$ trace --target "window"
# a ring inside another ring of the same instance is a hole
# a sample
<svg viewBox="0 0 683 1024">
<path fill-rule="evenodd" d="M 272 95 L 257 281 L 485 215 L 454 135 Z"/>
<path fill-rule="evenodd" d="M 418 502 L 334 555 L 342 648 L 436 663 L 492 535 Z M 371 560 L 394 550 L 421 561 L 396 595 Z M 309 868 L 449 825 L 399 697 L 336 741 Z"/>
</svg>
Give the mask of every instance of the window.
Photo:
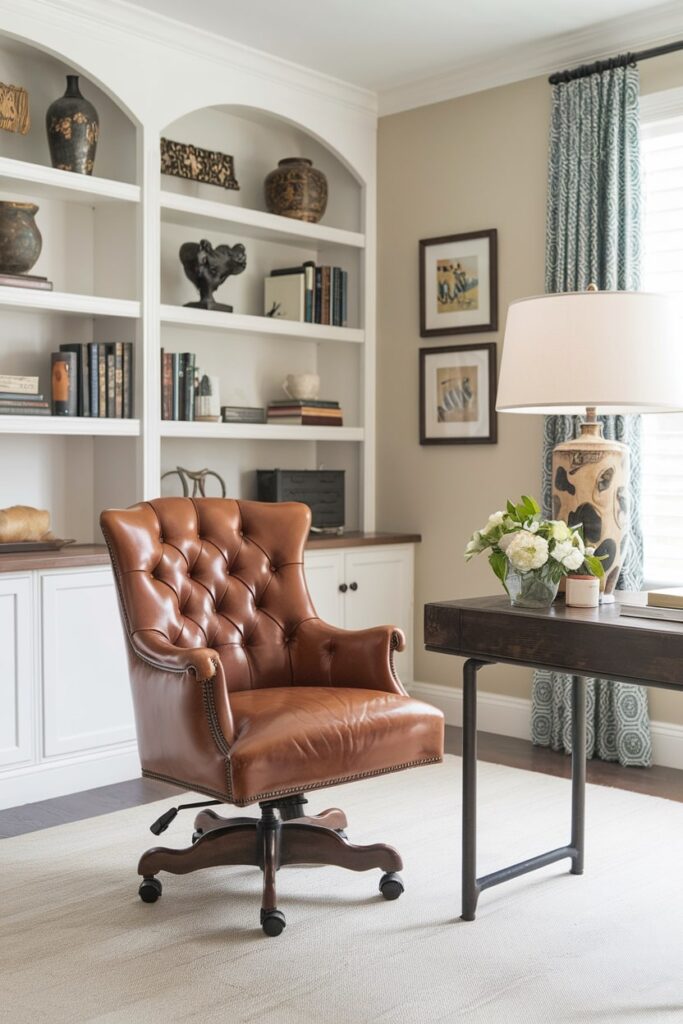
<svg viewBox="0 0 683 1024">
<path fill-rule="evenodd" d="M 683 117 L 643 125 L 641 138 L 644 179 L 644 244 L 642 290 L 674 293 L 681 301 L 681 344 L 683 344 Z M 683 413 L 643 416 L 643 495 L 644 571 L 646 585 L 683 585 Z"/>
</svg>

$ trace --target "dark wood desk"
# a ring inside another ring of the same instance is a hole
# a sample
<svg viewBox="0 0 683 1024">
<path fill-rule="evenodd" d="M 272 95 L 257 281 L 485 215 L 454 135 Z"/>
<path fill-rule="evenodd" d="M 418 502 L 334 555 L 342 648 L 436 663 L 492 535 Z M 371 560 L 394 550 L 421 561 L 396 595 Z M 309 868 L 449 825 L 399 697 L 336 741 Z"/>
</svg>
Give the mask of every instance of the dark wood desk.
<svg viewBox="0 0 683 1024">
<path fill-rule="evenodd" d="M 462 919 L 474 921 L 479 895 L 483 890 L 562 859 L 570 859 L 572 874 L 583 874 L 584 864 L 586 752 L 586 677 L 595 677 L 683 691 L 683 625 L 666 621 L 620 616 L 618 603 L 594 609 L 567 608 L 560 600 L 548 610 L 513 609 L 505 596 L 432 603 L 425 606 L 424 640 L 427 650 L 466 658 L 463 670 L 463 800 L 462 823 Z M 569 844 L 478 878 L 476 874 L 476 845 L 477 673 L 485 665 L 503 663 L 572 674 L 572 794 L 571 835 Z"/>
</svg>

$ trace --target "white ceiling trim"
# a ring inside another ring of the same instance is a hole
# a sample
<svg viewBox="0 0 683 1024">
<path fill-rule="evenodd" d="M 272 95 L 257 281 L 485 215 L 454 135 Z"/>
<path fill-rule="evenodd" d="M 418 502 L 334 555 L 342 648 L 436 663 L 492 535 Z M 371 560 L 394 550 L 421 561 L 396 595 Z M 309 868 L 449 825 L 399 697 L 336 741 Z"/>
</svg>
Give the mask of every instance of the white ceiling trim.
<svg viewBox="0 0 683 1024">
<path fill-rule="evenodd" d="M 384 116 L 542 75 L 583 63 L 587 63 L 631 50 L 640 50 L 674 41 L 683 37 L 683 5 L 680 0 L 673 0 L 652 10 L 639 12 L 544 41 L 502 52 L 484 61 L 385 90 L 379 93 L 379 115 Z"/>
<path fill-rule="evenodd" d="M 76 23 L 80 21 L 101 32 L 111 29 L 171 48 L 196 55 L 198 59 L 209 60 L 243 70 L 247 73 L 305 91 L 307 95 L 316 94 L 322 99 L 338 103 L 375 120 L 377 115 L 377 93 L 226 38 L 149 11 L 121 0 L 108 0 L 104 3 L 87 0 L 24 0 L 25 5 L 34 4 L 42 17 L 51 16 L 62 24 L 66 15 Z M 0 0 L 0 8 L 5 7 L 5 0 Z"/>
</svg>

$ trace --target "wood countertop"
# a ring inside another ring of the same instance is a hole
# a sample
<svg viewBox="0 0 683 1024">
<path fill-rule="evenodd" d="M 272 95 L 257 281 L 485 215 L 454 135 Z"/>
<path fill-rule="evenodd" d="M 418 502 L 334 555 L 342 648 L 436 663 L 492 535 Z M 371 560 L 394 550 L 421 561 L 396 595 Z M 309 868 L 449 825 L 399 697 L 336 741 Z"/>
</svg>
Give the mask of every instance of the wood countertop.
<svg viewBox="0 0 683 1024">
<path fill-rule="evenodd" d="M 13 573 L 37 570 L 60 569 L 109 565 L 109 556 L 106 546 L 102 544 L 79 544 L 68 546 L 59 550 L 10 554 L 0 554 L 0 573 Z M 350 532 L 340 535 L 311 535 L 307 543 L 307 549 L 314 550 L 380 545 L 418 543 L 421 539 L 420 534 Z"/>
</svg>

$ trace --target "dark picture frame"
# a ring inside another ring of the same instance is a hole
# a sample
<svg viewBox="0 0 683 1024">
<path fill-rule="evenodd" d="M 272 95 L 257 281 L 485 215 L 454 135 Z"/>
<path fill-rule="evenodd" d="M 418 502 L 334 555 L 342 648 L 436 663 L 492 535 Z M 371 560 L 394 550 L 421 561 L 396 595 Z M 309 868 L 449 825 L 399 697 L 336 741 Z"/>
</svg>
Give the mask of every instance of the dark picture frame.
<svg viewBox="0 0 683 1024">
<path fill-rule="evenodd" d="M 498 277 L 497 228 L 419 240 L 420 336 L 426 337 L 494 331 L 498 329 Z M 445 263 L 446 258 L 458 268 L 449 272 L 439 270 L 437 263 Z M 473 281 L 469 289 L 466 284 Z M 483 308 L 479 308 L 480 298 Z M 474 303 L 476 308 L 469 308 Z"/>
<path fill-rule="evenodd" d="M 497 444 L 496 388 L 497 384 L 497 347 L 495 341 L 462 345 L 421 348 L 419 352 L 419 387 L 420 445 L 467 444 Z M 438 397 L 445 395 L 448 400 L 448 407 L 444 413 L 443 402 L 439 404 Z M 442 377 L 448 369 L 451 378 Z M 453 386 L 444 392 L 445 387 L 452 382 Z"/>
</svg>

